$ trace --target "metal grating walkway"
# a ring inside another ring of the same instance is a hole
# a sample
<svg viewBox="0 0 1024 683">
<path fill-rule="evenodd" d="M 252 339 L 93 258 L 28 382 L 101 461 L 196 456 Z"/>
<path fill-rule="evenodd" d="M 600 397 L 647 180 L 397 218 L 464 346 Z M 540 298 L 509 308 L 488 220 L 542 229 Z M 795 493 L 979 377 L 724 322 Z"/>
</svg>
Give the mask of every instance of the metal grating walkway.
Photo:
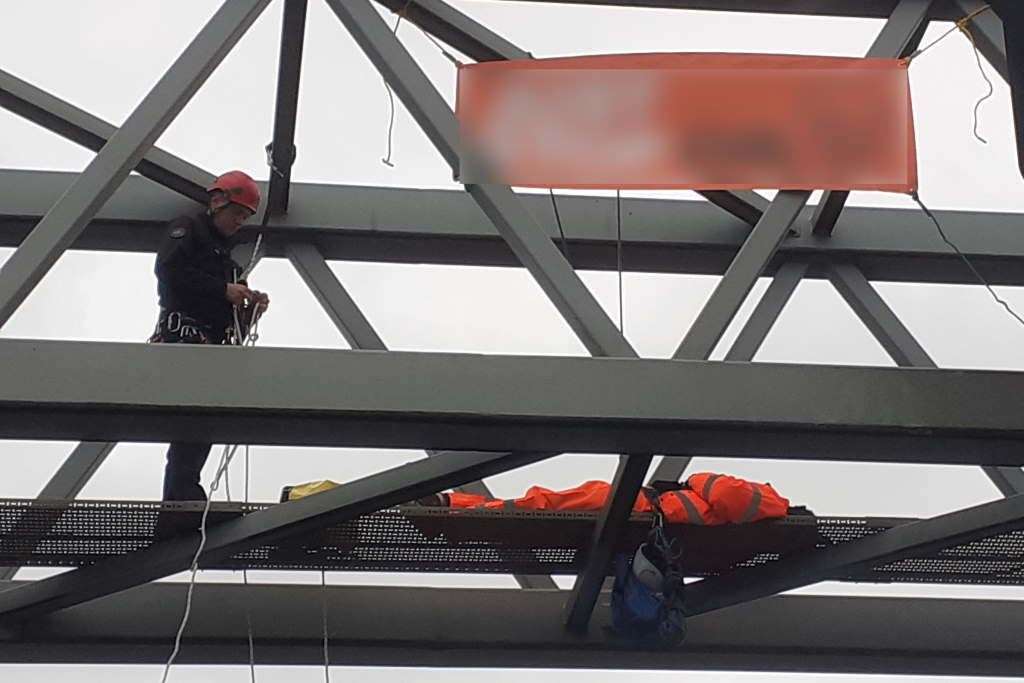
<svg viewBox="0 0 1024 683">
<path fill-rule="evenodd" d="M 357 518 L 313 534 L 251 549 L 205 568 L 301 570 L 574 574 L 582 569 L 597 513 L 553 513 L 458 510 L 401 506 Z M 82 566 L 107 556 L 123 554 L 147 547 L 158 537 L 197 526 L 203 508 L 200 503 L 127 502 L 0 499 L 0 566 Z M 793 516 L 781 520 L 715 527 L 672 525 L 669 531 L 695 552 L 684 553 L 686 571 L 693 576 L 708 576 L 860 538 L 915 520 L 904 518 L 840 518 Z M 833 578 L 852 581 L 889 582 L 894 581 L 1024 585 L 1024 519 L 1021 529 L 925 556 L 911 558 Z M 269 506 L 264 504 L 214 503 L 209 518 L 210 526 Z M 644 540 L 650 519 L 634 516 L 621 545 L 624 551 Z"/>
</svg>

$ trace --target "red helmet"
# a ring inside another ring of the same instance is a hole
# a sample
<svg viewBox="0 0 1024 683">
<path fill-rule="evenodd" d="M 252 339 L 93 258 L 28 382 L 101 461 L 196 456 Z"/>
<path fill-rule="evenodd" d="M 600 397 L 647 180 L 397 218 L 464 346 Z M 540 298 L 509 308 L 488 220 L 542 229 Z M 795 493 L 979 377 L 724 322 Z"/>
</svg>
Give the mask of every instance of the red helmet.
<svg viewBox="0 0 1024 683">
<path fill-rule="evenodd" d="M 256 213 L 261 200 L 259 188 L 253 179 L 244 172 L 236 170 L 225 173 L 217 178 L 206 190 L 210 192 L 220 190 L 226 193 L 230 201 L 241 205 Z"/>
</svg>

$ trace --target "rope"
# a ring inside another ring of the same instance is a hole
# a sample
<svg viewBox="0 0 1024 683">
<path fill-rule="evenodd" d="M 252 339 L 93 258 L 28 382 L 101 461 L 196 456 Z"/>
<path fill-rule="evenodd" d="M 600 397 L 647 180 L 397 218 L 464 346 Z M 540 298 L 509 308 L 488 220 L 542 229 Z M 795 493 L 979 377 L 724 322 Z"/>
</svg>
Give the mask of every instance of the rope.
<svg viewBox="0 0 1024 683">
<path fill-rule="evenodd" d="M 560 236 L 563 255 L 571 265 L 571 259 L 566 238 L 555 197 L 552 189 L 549 189 L 549 193 L 553 210 Z"/>
<path fill-rule="evenodd" d="M 923 48 L 918 49 L 906 58 L 906 62 L 909 63 L 935 46 L 955 31 L 959 30 L 967 37 L 972 46 L 978 67 L 982 77 L 988 86 L 988 92 L 976 102 L 973 111 L 973 135 L 985 145 L 989 142 L 979 134 L 979 110 L 982 104 L 993 96 L 995 91 L 994 85 L 986 73 L 982 64 L 980 52 L 974 37 L 968 26 L 975 17 L 991 9 L 991 5 L 985 5 L 956 21 L 952 27 Z"/>
<path fill-rule="evenodd" d="M 916 191 L 911 194 L 914 200 L 931 220 L 935 226 L 942 240 L 963 260 L 974 276 L 988 291 L 994 300 L 1004 308 L 1019 323 L 1024 327 L 1024 319 L 1003 299 L 999 296 L 985 278 L 975 267 L 964 253 L 948 238 L 936 217 L 920 198 Z"/>
<path fill-rule="evenodd" d="M 389 167 L 394 168 L 394 164 L 391 161 L 393 146 L 393 134 L 396 112 L 395 101 L 393 91 L 386 78 L 382 77 L 383 83 L 389 99 L 389 110 L 390 112 L 387 136 L 387 151 L 386 156 L 381 159 L 384 164 Z M 402 10 L 396 13 L 398 15 L 393 30 L 393 35 L 397 38 L 398 31 L 402 20 L 412 1 L 408 0 Z"/>
<path fill-rule="evenodd" d="M 329 642 L 327 596 L 326 572 L 322 569 L 321 574 L 322 615 L 323 631 L 323 647 L 324 667 L 325 683 L 330 683 Z"/>
<path fill-rule="evenodd" d="M 199 560 L 207 543 L 207 522 L 214 495 L 218 489 L 239 446 L 235 445 L 225 445 L 213 480 L 210 486 L 210 492 L 205 502 L 200 524 L 200 541 L 190 565 L 190 575 L 186 598 L 185 610 L 176 633 L 173 649 L 165 665 L 161 682 L 166 683 L 170 670 L 180 651 L 183 634 L 190 618 Z M 236 338 L 240 347 L 254 345 L 259 336 L 256 332 L 261 315 L 258 308 L 253 312 L 253 319 L 248 330 L 248 336 L 244 339 L 240 336 Z M 247 608 L 246 616 L 249 635 L 250 669 L 253 682 L 255 675 L 251 619 Z M 235 318 L 236 330 L 238 325 L 237 308 L 235 306 Z M 247 575 L 243 573 L 243 580 L 248 586 Z M 246 495 L 248 495 L 248 481 L 246 481 Z"/>
<path fill-rule="evenodd" d="M 247 569 L 243 569 L 243 582 L 247 596 L 245 608 L 250 675 L 251 683 L 256 683 L 254 643 L 254 632 L 252 623 L 250 606 L 252 601 L 248 599 L 250 595 Z M 244 502 L 249 503 L 250 477 L 250 447 L 247 443 L 245 447 L 244 472 Z"/>
<path fill-rule="evenodd" d="M 961 28 L 971 43 L 979 70 L 988 87 L 988 92 L 980 98 L 975 104 L 973 112 L 973 133 L 976 138 L 985 145 L 989 142 L 978 133 L 979 122 L 979 110 L 982 104 L 993 96 L 995 91 L 994 84 L 984 70 L 979 49 L 970 30 L 966 28 Z"/>
<path fill-rule="evenodd" d="M 222 477 L 234 454 L 238 447 L 225 445 L 211 488 L 210 494 L 205 503 L 200 525 L 200 542 L 194 555 L 190 569 L 190 578 L 186 596 L 186 604 L 184 613 L 175 637 L 173 650 L 165 666 L 161 683 L 166 683 L 171 667 L 180 651 L 182 637 L 190 616 L 196 577 L 200 557 L 207 541 L 207 520 L 214 493 L 219 486 Z"/>
<path fill-rule="evenodd" d="M 624 333 L 623 298 L 623 285 L 622 236 L 621 203 L 621 191 L 617 188 L 616 193 L 617 219 L 617 260 L 618 282 L 619 325 L 620 333 Z"/>
</svg>

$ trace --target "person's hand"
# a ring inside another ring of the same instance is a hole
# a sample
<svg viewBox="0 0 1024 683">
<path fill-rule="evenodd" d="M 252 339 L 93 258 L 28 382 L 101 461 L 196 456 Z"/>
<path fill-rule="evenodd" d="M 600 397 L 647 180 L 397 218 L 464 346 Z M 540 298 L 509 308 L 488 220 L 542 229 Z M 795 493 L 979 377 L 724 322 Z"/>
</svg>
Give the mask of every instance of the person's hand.
<svg viewBox="0 0 1024 683">
<path fill-rule="evenodd" d="M 229 283 L 226 288 L 225 297 L 230 303 L 237 306 L 241 306 L 248 300 L 252 300 L 253 296 L 253 292 L 245 285 L 233 283 Z"/>
<path fill-rule="evenodd" d="M 251 301 L 255 304 L 257 311 L 262 314 L 266 312 L 269 306 L 269 297 L 266 293 L 255 290 L 251 290 L 252 297 Z"/>
</svg>

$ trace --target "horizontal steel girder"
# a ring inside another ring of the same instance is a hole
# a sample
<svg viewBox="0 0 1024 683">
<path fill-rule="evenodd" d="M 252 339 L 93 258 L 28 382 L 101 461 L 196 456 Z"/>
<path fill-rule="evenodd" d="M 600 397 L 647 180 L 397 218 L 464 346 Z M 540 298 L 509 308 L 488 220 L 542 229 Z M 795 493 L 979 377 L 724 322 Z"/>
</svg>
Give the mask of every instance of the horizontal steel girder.
<svg viewBox="0 0 1024 683">
<path fill-rule="evenodd" d="M 1024 413 L 1019 409 L 1024 373 L 1000 371 L 969 371 L 686 361 L 279 349 L 254 349 L 21 340 L 0 340 L 0 438 L 65 439 L 127 441 L 207 440 L 236 443 L 579 452 L 662 452 L 671 454 L 810 459 L 1012 465 L 1024 465 Z"/>
<path fill-rule="evenodd" d="M 287 243 L 301 241 L 315 245 L 327 259 L 471 265 L 520 266 L 518 260 L 474 202 L 464 191 L 399 189 L 298 183 L 291 186 L 292 206 L 287 217 L 271 219 L 264 243 L 269 257 L 284 257 Z M 920 211 L 847 207 L 835 235 L 827 239 L 809 235 L 810 207 L 795 224 L 802 234 L 785 240 L 764 274 L 772 275 L 784 261 L 794 256 L 843 258 L 858 265 L 870 280 L 975 283 L 974 276 L 940 238 L 929 220 Z M 703 201 L 623 199 L 625 267 L 629 270 L 723 274 L 750 231 L 750 226 Z M 142 179 L 130 176 L 71 247 L 75 249 L 155 252 L 167 221 L 179 214 L 199 211 L 195 203 Z M 1024 285 L 1024 241 L 1019 239 L 1021 217 L 1017 214 L 939 210 L 936 215 L 949 235 L 993 284 Z M 68 173 L 0 170 L 0 247 L 16 246 L 78 174 Z M 616 210 L 614 198 L 559 196 L 559 206 L 575 267 L 585 269 L 616 269 Z M 559 233 L 547 195 L 519 195 L 524 206 L 554 240 Z M 811 267 L 808 277 L 827 277 L 827 271 Z M 248 228 L 253 239 L 257 228 Z"/>
<path fill-rule="evenodd" d="M 200 583 L 196 588 L 193 614 L 178 661 L 190 664 L 248 664 L 246 610 L 252 621 L 257 665 L 316 665 L 323 662 L 321 611 L 327 601 L 330 661 L 335 665 L 380 666 L 576 668 L 817 672 L 888 674 L 1024 676 L 1019 637 L 1024 627 L 1024 611 L 1014 601 L 786 596 L 770 598 L 689 619 L 687 641 L 677 650 L 640 652 L 608 640 L 601 628 L 609 622 L 607 608 L 598 608 L 589 637 L 566 634 L 558 619 L 564 596 L 552 591 L 370 587 L 328 587 L 292 585 L 228 585 Z M 152 584 L 62 611 L 0 634 L 0 661 L 17 663 L 164 664 L 181 615 L 185 588 L 183 584 Z"/>
<path fill-rule="evenodd" d="M 578 5 L 636 7 L 722 11 L 857 17 L 889 18 L 899 0 L 497 0 L 504 3 L 514 3 L 522 5 L 554 3 Z M 949 0 L 937 0 L 930 15 L 932 19 L 951 21 L 961 18 L 964 14 Z"/>
</svg>

